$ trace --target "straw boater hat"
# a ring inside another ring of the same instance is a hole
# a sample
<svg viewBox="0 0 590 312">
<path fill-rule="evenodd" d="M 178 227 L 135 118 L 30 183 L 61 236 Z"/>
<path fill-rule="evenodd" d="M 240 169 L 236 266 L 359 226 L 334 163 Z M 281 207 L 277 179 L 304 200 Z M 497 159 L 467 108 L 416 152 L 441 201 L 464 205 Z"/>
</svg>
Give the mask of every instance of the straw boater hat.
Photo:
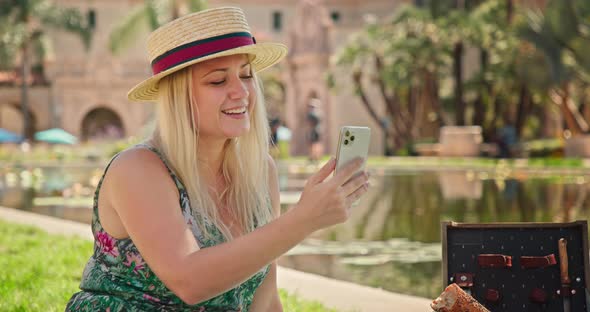
<svg viewBox="0 0 590 312">
<path fill-rule="evenodd" d="M 258 72 L 279 62 L 287 53 L 287 49 L 285 45 L 277 43 L 257 43 L 250 30 L 242 10 L 238 8 L 228 7 L 221 7 L 202 11 L 190 14 L 172 21 L 155 30 L 149 37 L 147 45 L 153 76 L 138 84 L 128 92 L 128 99 L 132 101 L 153 101 L 157 99 L 159 81 L 164 77 L 181 69 L 200 62 L 219 57 L 238 54 L 249 54 L 253 68 Z"/>
</svg>

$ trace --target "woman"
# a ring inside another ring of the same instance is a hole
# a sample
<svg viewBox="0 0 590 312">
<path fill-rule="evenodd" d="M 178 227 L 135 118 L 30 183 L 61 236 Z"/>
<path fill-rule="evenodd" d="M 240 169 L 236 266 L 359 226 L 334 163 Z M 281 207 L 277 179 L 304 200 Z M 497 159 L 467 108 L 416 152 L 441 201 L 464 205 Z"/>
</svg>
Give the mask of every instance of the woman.
<svg viewBox="0 0 590 312">
<path fill-rule="evenodd" d="M 272 43 L 256 43 L 249 30 L 242 11 L 236 8 L 217 8 L 185 16 L 163 26 L 150 35 L 148 44 L 154 75 L 130 90 L 128 98 L 135 101 L 158 101 L 158 123 L 151 139 L 116 155 L 108 165 L 96 191 L 92 227 L 95 238 L 94 252 L 85 268 L 79 292 L 70 299 L 66 311 L 282 311 L 276 285 L 276 259 L 316 230 L 346 221 L 351 203 L 365 193 L 368 186 L 366 173 L 351 178 L 361 161 L 350 164 L 347 169 L 326 180 L 336 166 L 333 159 L 310 178 L 297 205 L 279 217 L 279 193 L 276 168 L 268 153 L 268 125 L 257 72 L 278 62 L 287 52 L 283 45 Z"/>
</svg>

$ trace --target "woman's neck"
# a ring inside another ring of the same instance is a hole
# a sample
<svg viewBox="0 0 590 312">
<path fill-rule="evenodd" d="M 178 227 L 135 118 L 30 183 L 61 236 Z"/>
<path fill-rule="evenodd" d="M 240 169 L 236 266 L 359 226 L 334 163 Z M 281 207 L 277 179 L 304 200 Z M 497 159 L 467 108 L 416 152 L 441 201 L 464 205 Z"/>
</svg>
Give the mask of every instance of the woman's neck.
<svg viewBox="0 0 590 312">
<path fill-rule="evenodd" d="M 198 158 L 199 164 L 204 170 L 204 177 L 209 185 L 216 188 L 218 187 L 219 180 L 222 173 L 222 167 L 224 155 L 224 150 L 227 140 L 211 140 L 204 138 L 199 138 L 198 147 Z"/>
</svg>

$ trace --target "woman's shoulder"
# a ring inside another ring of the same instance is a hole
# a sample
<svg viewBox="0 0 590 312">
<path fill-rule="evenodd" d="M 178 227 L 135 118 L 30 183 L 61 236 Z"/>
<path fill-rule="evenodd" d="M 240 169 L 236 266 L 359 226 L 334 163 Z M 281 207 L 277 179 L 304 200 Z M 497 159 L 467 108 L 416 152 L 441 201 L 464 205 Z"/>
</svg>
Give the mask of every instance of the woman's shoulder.
<svg viewBox="0 0 590 312">
<path fill-rule="evenodd" d="M 168 171 L 161 157 L 154 151 L 143 145 L 135 145 L 122 151 L 112 160 L 109 171 L 112 174 L 121 177 L 142 179 L 148 176 L 155 176 L 168 175 Z"/>
<path fill-rule="evenodd" d="M 128 200 L 137 197 L 150 198 L 157 193 L 157 198 L 152 198 L 155 201 L 166 196 L 162 194 L 170 194 L 170 198 L 175 198 L 179 192 L 164 163 L 156 153 L 144 147 L 135 146 L 127 149 L 121 152 L 113 159 L 106 175 L 104 188 L 109 202 L 115 198 Z"/>
</svg>

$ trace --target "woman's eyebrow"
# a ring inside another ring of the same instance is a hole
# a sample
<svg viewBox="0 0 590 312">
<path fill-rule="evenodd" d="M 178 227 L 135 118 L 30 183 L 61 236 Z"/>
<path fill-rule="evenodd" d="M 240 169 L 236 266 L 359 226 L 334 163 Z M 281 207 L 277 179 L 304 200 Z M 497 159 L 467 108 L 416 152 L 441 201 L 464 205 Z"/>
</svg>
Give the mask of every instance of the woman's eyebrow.
<svg viewBox="0 0 590 312">
<path fill-rule="evenodd" d="M 224 72 L 229 70 L 229 68 L 217 68 L 208 72 L 202 76 L 202 78 L 214 72 L 218 71 L 222 71 Z M 248 62 L 240 66 L 241 69 L 251 64 Z"/>
</svg>

